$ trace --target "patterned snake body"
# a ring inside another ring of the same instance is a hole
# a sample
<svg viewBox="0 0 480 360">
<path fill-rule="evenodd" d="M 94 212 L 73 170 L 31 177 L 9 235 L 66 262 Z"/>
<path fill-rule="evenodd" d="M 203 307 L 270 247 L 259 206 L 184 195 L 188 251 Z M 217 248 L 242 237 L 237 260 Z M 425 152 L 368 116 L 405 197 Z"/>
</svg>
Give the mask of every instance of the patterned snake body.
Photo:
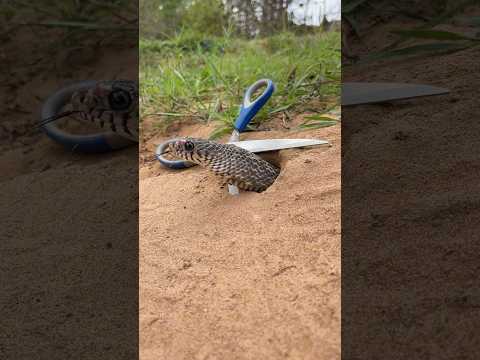
<svg viewBox="0 0 480 360">
<path fill-rule="evenodd" d="M 253 153 L 231 144 L 222 144 L 215 142 L 201 139 L 189 138 L 183 138 L 169 144 L 167 152 L 175 156 L 202 166 L 207 168 L 215 174 L 223 179 L 225 183 L 234 185 L 243 190 L 261 192 L 267 189 L 275 181 L 281 170 Z"/>
</svg>

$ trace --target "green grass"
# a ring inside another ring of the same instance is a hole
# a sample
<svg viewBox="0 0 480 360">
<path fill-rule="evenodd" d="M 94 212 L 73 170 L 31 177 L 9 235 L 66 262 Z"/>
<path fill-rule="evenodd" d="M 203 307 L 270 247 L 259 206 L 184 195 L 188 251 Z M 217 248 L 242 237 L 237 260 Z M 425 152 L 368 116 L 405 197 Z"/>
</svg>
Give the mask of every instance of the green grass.
<svg viewBox="0 0 480 360">
<path fill-rule="evenodd" d="M 276 85 L 275 93 L 258 115 L 254 119 L 252 127 L 287 110 L 292 115 L 303 111 L 310 106 L 320 111 L 318 100 L 326 100 L 328 108 L 338 104 L 340 91 L 341 66 L 340 53 L 340 34 L 336 32 L 297 36 L 287 32 L 272 37 L 248 41 L 228 36 L 207 39 L 185 33 L 167 41 L 140 40 L 140 78 L 141 118 L 153 114 L 160 114 L 157 126 L 164 127 L 175 119 L 194 119 L 201 122 L 216 121 L 218 126 L 212 137 L 220 136 L 231 131 L 235 120 L 246 88 L 261 78 L 271 78 Z"/>
</svg>

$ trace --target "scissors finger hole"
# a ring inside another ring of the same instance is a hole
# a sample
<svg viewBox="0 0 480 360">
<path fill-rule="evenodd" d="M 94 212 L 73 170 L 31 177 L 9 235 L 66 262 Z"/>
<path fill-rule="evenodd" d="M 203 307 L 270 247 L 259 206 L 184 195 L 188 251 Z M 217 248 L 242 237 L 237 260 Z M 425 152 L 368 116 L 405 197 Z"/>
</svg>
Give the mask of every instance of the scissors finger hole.
<svg viewBox="0 0 480 360">
<path fill-rule="evenodd" d="M 261 79 L 251 86 L 247 91 L 245 95 L 244 106 L 249 106 L 262 99 L 269 96 L 273 91 L 273 81 L 266 79 Z"/>
<path fill-rule="evenodd" d="M 156 150 L 155 154 L 158 161 L 165 167 L 172 169 L 183 169 L 197 165 L 194 163 L 183 160 L 172 159 L 170 155 L 169 156 L 167 152 L 169 144 L 176 141 L 178 139 L 171 139 L 159 145 Z"/>
<path fill-rule="evenodd" d="M 259 87 L 253 90 L 253 91 L 250 95 L 250 102 L 254 102 L 260 98 L 265 92 L 267 87 L 267 84 L 261 84 L 263 85 Z"/>
</svg>

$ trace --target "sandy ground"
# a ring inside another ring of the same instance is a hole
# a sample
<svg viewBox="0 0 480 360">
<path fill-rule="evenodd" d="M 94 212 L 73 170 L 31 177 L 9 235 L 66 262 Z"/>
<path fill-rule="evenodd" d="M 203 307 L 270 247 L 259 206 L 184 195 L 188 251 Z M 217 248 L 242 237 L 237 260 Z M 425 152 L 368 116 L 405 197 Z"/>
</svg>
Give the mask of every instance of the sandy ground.
<svg viewBox="0 0 480 360">
<path fill-rule="evenodd" d="M 397 59 L 341 69 L 345 81 L 393 81 L 436 85 L 450 89 L 449 95 L 394 102 L 387 104 L 344 108 L 342 123 L 342 297 L 342 343 L 346 351 L 341 354 L 349 359 L 471 359 L 479 357 L 480 342 L 478 337 L 479 293 L 477 284 L 479 244 L 478 239 L 480 158 L 477 149 L 480 130 L 478 99 L 478 89 L 480 85 L 479 47 L 448 55 L 410 59 Z M 355 52 L 361 53 L 385 43 L 381 41 L 388 28 L 409 27 L 419 24 L 401 19 L 366 32 L 364 42 L 353 43 Z M 467 10 L 466 15 L 479 14 L 479 8 Z M 456 31 L 471 33 L 472 29 L 455 27 Z"/>
<path fill-rule="evenodd" d="M 182 171 L 166 170 L 157 163 L 146 160 L 140 168 L 140 354 L 142 360 L 159 359 L 340 359 L 340 126 L 298 132 L 285 130 L 271 123 L 273 131 L 244 134 L 244 139 L 281 138 L 320 138 L 330 140 L 333 146 L 281 151 L 276 159 L 281 164 L 282 170 L 278 180 L 262 194 L 244 192 L 238 197 L 231 197 L 225 189 L 221 189 L 216 178 L 204 169 L 197 167 Z M 211 126 L 192 125 L 175 129 L 167 138 L 179 135 L 206 137 L 212 130 Z M 156 145 L 166 138 L 157 136 L 146 141 L 145 148 L 153 152 Z"/>
</svg>

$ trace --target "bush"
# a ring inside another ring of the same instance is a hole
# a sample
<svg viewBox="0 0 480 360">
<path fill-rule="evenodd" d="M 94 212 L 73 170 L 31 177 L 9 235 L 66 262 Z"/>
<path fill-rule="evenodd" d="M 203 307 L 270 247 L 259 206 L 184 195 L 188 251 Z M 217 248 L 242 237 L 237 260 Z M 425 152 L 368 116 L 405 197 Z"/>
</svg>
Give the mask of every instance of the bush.
<svg viewBox="0 0 480 360">
<path fill-rule="evenodd" d="M 192 31 L 193 33 L 214 36 L 223 36 L 224 29 L 227 25 L 227 19 L 224 12 L 223 4 L 221 0 L 202 0 L 200 1 L 196 1 L 191 5 L 185 8 L 182 18 L 182 26 Z"/>
</svg>

